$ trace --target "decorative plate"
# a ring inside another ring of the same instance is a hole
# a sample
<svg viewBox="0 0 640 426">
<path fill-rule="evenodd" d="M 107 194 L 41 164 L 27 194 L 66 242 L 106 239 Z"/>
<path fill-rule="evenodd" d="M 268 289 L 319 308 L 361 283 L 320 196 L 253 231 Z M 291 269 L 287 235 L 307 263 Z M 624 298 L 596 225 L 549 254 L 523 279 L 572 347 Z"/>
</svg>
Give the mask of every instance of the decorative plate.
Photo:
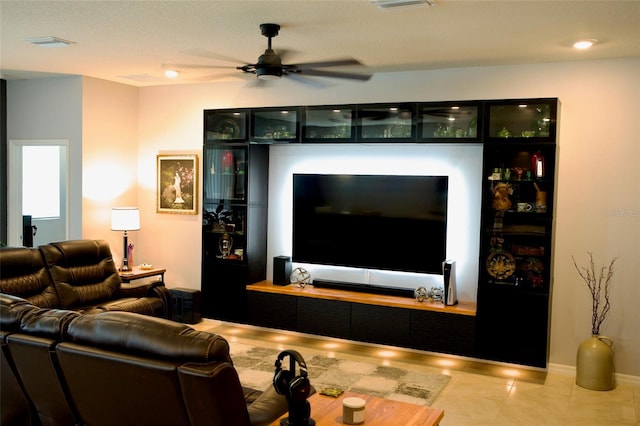
<svg viewBox="0 0 640 426">
<path fill-rule="evenodd" d="M 505 251 L 501 251 L 499 252 L 494 252 L 490 254 L 486 261 L 486 268 L 491 276 L 497 279 L 505 279 L 511 276 L 514 272 L 516 268 L 516 263 L 514 257 L 509 253 Z"/>
<path fill-rule="evenodd" d="M 238 124 L 234 120 L 229 118 L 226 118 L 221 120 L 217 123 L 215 127 L 214 132 L 220 135 L 229 135 L 226 137 L 233 139 L 240 137 L 240 128 Z"/>
</svg>

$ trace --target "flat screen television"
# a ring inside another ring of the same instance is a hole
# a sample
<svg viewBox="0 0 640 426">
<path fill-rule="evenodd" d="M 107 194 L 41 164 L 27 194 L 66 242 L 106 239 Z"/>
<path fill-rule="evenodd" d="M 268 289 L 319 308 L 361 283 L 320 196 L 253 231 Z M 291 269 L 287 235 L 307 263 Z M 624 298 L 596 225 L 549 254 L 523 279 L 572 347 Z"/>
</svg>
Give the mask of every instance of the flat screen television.
<svg viewBox="0 0 640 426">
<path fill-rule="evenodd" d="M 442 264 L 446 256 L 448 176 L 354 175 L 319 174 L 293 174 L 293 245 L 292 256 L 293 262 L 421 273 L 442 274 Z"/>
</svg>

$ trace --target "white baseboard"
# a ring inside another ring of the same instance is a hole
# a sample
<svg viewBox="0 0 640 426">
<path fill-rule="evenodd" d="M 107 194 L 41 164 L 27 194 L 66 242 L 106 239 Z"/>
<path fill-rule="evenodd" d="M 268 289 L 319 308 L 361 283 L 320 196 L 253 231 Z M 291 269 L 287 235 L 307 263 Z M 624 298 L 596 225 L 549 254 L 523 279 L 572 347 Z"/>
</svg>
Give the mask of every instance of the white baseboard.
<svg viewBox="0 0 640 426">
<path fill-rule="evenodd" d="M 549 363 L 547 371 L 549 373 L 576 377 L 576 367 L 574 366 L 559 364 Z M 636 386 L 640 386 L 640 376 L 635 376 L 623 374 L 615 373 L 615 379 L 616 383 Z"/>
</svg>

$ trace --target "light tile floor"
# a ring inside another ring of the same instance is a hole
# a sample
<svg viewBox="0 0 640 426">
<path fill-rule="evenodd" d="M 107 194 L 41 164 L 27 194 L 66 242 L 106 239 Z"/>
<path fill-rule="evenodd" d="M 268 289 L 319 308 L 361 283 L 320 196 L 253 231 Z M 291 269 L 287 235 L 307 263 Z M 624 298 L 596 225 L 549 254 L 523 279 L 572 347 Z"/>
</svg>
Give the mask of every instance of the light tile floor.
<svg viewBox="0 0 640 426">
<path fill-rule="evenodd" d="M 619 384 L 611 391 L 601 392 L 584 389 L 576 385 L 574 377 L 535 370 L 480 362 L 464 358 L 436 355 L 417 351 L 315 336 L 229 323 L 206 319 L 193 327 L 200 330 L 214 331 L 232 341 L 235 337 L 268 342 L 285 342 L 290 345 L 318 350 L 328 350 L 383 360 L 390 357 L 399 362 L 434 366 L 453 378 L 431 406 L 446 410 L 440 426 L 551 426 L 562 425 L 599 426 L 640 425 L 640 386 Z"/>
</svg>

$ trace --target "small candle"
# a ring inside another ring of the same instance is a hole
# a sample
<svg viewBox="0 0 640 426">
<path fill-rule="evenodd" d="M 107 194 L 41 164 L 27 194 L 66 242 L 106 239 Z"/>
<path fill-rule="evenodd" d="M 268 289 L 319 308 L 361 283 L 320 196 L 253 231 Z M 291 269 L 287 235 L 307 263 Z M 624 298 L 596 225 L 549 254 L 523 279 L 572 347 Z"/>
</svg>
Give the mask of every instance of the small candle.
<svg viewBox="0 0 640 426">
<path fill-rule="evenodd" d="M 355 425 L 364 423 L 365 419 L 365 409 L 366 401 L 363 399 L 355 397 L 348 397 L 343 400 L 343 423 L 348 424 Z"/>
</svg>

